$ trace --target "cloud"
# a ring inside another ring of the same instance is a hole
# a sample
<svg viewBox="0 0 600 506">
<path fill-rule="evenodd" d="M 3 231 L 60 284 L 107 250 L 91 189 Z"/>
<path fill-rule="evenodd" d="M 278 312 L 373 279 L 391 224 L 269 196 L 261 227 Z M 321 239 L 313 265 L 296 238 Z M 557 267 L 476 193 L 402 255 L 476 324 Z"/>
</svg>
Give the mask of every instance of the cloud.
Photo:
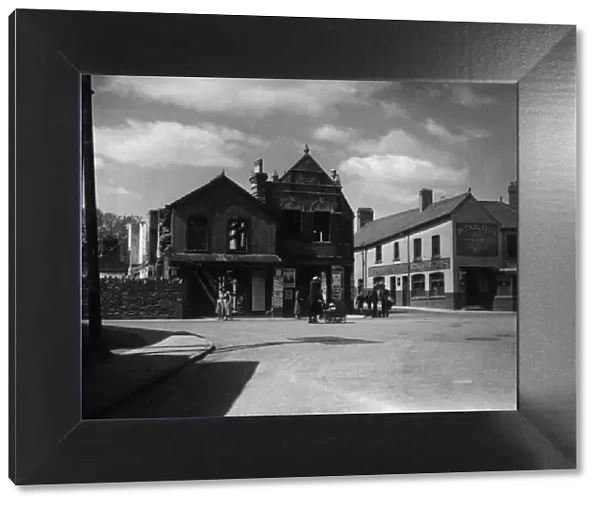
<svg viewBox="0 0 600 506">
<path fill-rule="evenodd" d="M 443 142 L 448 144 L 452 144 L 461 143 L 467 141 L 468 137 L 464 135 L 455 135 L 450 132 L 443 126 L 431 119 L 428 119 L 425 123 L 424 127 L 429 133 L 435 137 L 439 138 Z"/>
<path fill-rule="evenodd" d="M 378 83 L 334 81 L 305 81 L 193 78 L 109 77 L 96 88 L 99 93 L 114 93 L 121 96 L 133 96 L 148 100 L 176 105 L 199 112 L 224 113 L 231 115 L 250 115 L 262 117 L 275 111 L 282 111 L 315 117 L 323 114 L 339 104 L 362 103 L 376 90 L 381 88 L 382 84 Z"/>
<path fill-rule="evenodd" d="M 238 130 L 216 126 L 208 123 L 198 126 L 188 126 L 173 122 L 156 122 L 146 123 L 129 120 L 126 126 L 115 128 L 100 127 L 95 130 L 95 139 L 98 158 L 105 160 L 106 164 L 109 160 L 120 164 L 146 168 L 167 168 L 178 166 L 233 168 L 241 166 L 240 154 L 249 146 L 256 147 L 265 145 L 264 141 L 256 137 L 249 136 Z"/>
<path fill-rule="evenodd" d="M 449 99 L 453 102 L 469 108 L 476 109 L 483 106 L 494 105 L 498 103 L 496 99 L 490 96 L 474 92 L 469 86 L 462 86 L 452 85 Z"/>
<path fill-rule="evenodd" d="M 352 129 L 341 129 L 331 125 L 325 125 L 316 129 L 313 134 L 313 137 L 319 140 L 332 142 L 333 143 L 344 144 L 351 140 L 354 137 L 355 133 Z"/>
<path fill-rule="evenodd" d="M 385 116 L 389 119 L 399 117 L 406 118 L 410 117 L 406 109 L 398 104 L 394 102 L 380 102 L 380 106 Z"/>
<path fill-rule="evenodd" d="M 424 187 L 433 188 L 436 198 L 442 195 L 455 195 L 466 191 L 469 184 L 470 170 L 468 164 L 447 148 L 441 149 L 399 128 L 378 139 L 367 139 L 354 143 L 353 148 L 357 154 L 345 160 L 339 167 L 348 197 L 354 206 L 377 206 L 381 212 L 389 213 L 401 211 L 415 205 L 418 199 L 418 191 Z"/>
</svg>

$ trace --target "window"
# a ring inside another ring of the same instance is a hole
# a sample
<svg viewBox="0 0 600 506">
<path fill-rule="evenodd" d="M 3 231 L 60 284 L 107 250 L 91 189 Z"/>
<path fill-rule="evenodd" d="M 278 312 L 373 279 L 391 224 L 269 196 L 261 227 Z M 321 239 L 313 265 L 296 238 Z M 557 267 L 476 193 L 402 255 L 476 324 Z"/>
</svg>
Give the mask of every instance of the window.
<svg viewBox="0 0 600 506">
<path fill-rule="evenodd" d="M 235 218 L 228 221 L 228 231 L 229 251 L 236 252 L 246 252 L 248 247 L 247 234 L 247 220 L 239 218 Z"/>
<path fill-rule="evenodd" d="M 394 243 L 394 261 L 399 261 L 400 259 L 400 246 L 398 241 L 397 241 L 395 242 Z"/>
<path fill-rule="evenodd" d="M 425 297 L 425 275 L 423 274 L 412 275 L 412 297 Z"/>
<path fill-rule="evenodd" d="M 194 251 L 207 251 L 208 247 L 208 226 L 206 218 L 203 216 L 190 216 L 188 219 L 187 226 L 186 249 Z"/>
<path fill-rule="evenodd" d="M 433 297 L 445 296 L 444 273 L 439 272 L 437 273 L 431 273 L 429 277 L 430 285 L 430 296 Z"/>
<path fill-rule="evenodd" d="M 414 261 L 420 261 L 422 258 L 422 241 L 419 237 L 419 239 L 414 239 L 413 244 Z"/>
<path fill-rule="evenodd" d="M 441 254 L 440 249 L 440 237 L 439 235 L 436 235 L 432 236 L 432 258 L 439 258 Z"/>
<path fill-rule="evenodd" d="M 300 235 L 301 231 L 302 219 L 302 212 L 299 210 L 284 210 L 284 221 L 286 232 L 291 236 L 295 236 Z"/>
<path fill-rule="evenodd" d="M 375 251 L 375 263 L 382 263 L 382 247 L 380 246 L 376 246 Z"/>
<path fill-rule="evenodd" d="M 314 216 L 313 241 L 318 242 L 330 242 L 330 212 L 315 211 Z"/>
<path fill-rule="evenodd" d="M 517 238 L 516 234 L 510 234 L 506 236 L 507 244 L 507 257 L 510 259 L 516 259 L 517 257 Z"/>
</svg>

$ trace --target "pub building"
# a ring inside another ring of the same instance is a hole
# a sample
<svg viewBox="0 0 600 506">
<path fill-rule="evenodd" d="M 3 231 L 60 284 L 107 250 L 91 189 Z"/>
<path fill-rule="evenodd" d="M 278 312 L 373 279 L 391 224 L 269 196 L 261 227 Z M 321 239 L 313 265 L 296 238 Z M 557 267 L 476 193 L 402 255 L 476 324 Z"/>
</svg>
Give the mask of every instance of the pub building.
<svg viewBox="0 0 600 506">
<path fill-rule="evenodd" d="M 517 183 L 511 182 L 508 189 L 509 203 L 498 201 L 480 201 L 469 191 L 459 195 L 434 201 L 432 189 L 422 189 L 419 193 L 419 207 L 374 220 L 374 210 L 360 207 L 357 211 L 357 228 L 354 238 L 354 264 L 357 293 L 365 293 L 377 283 L 383 283 L 390 291 L 395 305 L 451 309 L 479 309 L 505 311 L 516 311 L 517 299 Z"/>
<path fill-rule="evenodd" d="M 130 241 L 146 245 L 144 253 L 137 256 L 145 259 L 143 268 L 136 267 L 141 277 L 180 277 L 185 285 L 184 318 L 196 318 L 214 315 L 219 290 L 230 290 L 237 312 L 247 315 L 293 316 L 296 289 L 306 302 L 311 278 L 321 276 L 325 299 L 348 311 L 352 310 L 353 262 L 352 242 L 354 214 L 343 193 L 340 177 L 335 168 L 328 174 L 312 156 L 307 145 L 302 157 L 280 176 L 275 169 L 270 177 L 265 171 L 263 159 L 256 160 L 250 178 L 249 192 L 227 176 L 224 171 L 208 183 L 164 207 L 149 213 L 147 222 L 130 230 L 130 235 L 143 235 L 143 239 L 132 237 Z"/>
</svg>

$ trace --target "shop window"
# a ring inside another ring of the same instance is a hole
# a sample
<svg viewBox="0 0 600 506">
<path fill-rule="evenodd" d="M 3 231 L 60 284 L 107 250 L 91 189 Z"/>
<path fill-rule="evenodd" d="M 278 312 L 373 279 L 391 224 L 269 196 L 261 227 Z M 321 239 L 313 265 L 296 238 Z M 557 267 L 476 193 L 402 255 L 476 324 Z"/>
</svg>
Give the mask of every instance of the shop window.
<svg viewBox="0 0 600 506">
<path fill-rule="evenodd" d="M 422 260 L 422 241 L 419 237 L 418 239 L 414 239 L 413 243 L 413 247 L 414 261 L 418 261 Z"/>
<path fill-rule="evenodd" d="M 432 258 L 438 258 L 441 256 L 440 243 L 440 237 L 439 235 L 436 235 L 432 236 Z"/>
<path fill-rule="evenodd" d="M 291 236 L 298 236 L 301 234 L 302 226 L 302 212 L 299 210 L 285 210 L 284 215 L 285 231 Z"/>
<path fill-rule="evenodd" d="M 316 242 L 330 242 L 330 212 L 315 211 L 314 214 L 313 241 Z"/>
<path fill-rule="evenodd" d="M 429 278 L 430 282 L 430 297 L 437 297 L 444 296 L 445 294 L 444 277 L 444 273 L 439 272 L 430 274 Z"/>
<path fill-rule="evenodd" d="M 400 245 L 398 241 L 396 241 L 393 246 L 394 250 L 394 261 L 399 261 L 400 259 Z"/>
<path fill-rule="evenodd" d="M 228 231 L 229 251 L 236 252 L 246 252 L 248 248 L 247 225 L 248 225 L 247 220 L 240 218 L 236 218 L 228 220 Z"/>
<path fill-rule="evenodd" d="M 208 247 L 208 226 L 207 219 L 203 216 L 190 216 L 187 221 L 186 250 L 197 251 L 207 251 Z"/>
<path fill-rule="evenodd" d="M 411 286 L 412 297 L 426 297 L 425 288 L 425 275 L 423 274 L 412 275 L 412 288 Z"/>
<path fill-rule="evenodd" d="M 375 251 L 375 263 L 382 263 L 382 246 L 376 246 Z"/>
<path fill-rule="evenodd" d="M 517 257 L 517 238 L 516 234 L 509 234 L 506 236 L 507 244 L 507 257 L 510 259 L 516 259 Z"/>
</svg>

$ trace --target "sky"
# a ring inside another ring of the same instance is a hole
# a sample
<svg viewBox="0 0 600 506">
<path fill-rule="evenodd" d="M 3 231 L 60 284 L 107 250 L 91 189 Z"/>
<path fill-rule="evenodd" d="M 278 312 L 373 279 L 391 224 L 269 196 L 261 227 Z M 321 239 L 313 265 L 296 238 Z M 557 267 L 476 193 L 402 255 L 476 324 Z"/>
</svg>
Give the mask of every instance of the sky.
<svg viewBox="0 0 600 506">
<path fill-rule="evenodd" d="M 506 200 L 509 181 L 516 180 L 516 137 L 517 131 L 516 86 L 507 84 L 260 80 L 246 79 L 127 77 L 123 76 L 96 76 L 93 80 L 93 114 L 98 205 L 104 212 L 145 216 L 149 210 L 161 207 L 203 185 L 222 171 L 247 190 L 254 159 L 263 158 L 265 171 L 281 175 L 302 156 L 305 144 L 309 145 L 310 153 L 325 170 L 338 169 L 345 194 L 353 208 L 372 207 L 377 218 L 417 206 L 419 188 L 433 188 L 435 201 L 470 190 L 481 200 Z"/>
</svg>

